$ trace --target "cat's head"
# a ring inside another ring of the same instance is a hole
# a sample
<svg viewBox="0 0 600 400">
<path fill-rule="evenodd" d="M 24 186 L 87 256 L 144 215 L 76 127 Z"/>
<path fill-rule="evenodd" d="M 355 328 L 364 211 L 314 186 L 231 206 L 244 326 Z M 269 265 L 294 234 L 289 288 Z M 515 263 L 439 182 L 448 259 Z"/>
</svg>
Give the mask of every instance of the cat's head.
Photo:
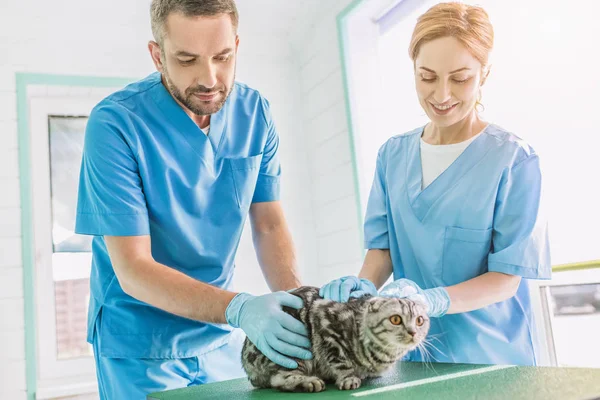
<svg viewBox="0 0 600 400">
<path fill-rule="evenodd" d="M 411 350 L 418 346 L 426 338 L 430 325 L 430 321 L 423 304 L 407 299 L 373 297 L 368 300 L 368 310 L 365 316 L 365 327 L 368 331 L 367 334 L 372 337 L 375 341 L 386 346 L 395 347 L 402 349 Z"/>
</svg>

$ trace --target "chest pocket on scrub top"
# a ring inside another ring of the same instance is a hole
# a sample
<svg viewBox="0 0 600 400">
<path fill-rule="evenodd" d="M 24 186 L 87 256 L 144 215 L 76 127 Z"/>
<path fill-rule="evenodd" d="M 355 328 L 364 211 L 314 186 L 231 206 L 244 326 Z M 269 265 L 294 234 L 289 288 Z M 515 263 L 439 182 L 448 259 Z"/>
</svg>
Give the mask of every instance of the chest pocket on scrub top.
<svg viewBox="0 0 600 400">
<path fill-rule="evenodd" d="M 442 268 L 442 277 L 444 284 L 449 286 L 457 284 L 473 278 L 487 272 L 487 265 L 486 261 L 491 248 L 492 229 L 477 230 L 475 229 L 467 229 L 456 227 L 446 227 L 444 241 Z"/>
<path fill-rule="evenodd" d="M 231 171 L 235 195 L 237 203 L 240 208 L 247 208 L 249 207 L 253 197 L 262 158 L 262 153 L 257 155 L 244 158 L 232 158 L 228 159 Z"/>
</svg>

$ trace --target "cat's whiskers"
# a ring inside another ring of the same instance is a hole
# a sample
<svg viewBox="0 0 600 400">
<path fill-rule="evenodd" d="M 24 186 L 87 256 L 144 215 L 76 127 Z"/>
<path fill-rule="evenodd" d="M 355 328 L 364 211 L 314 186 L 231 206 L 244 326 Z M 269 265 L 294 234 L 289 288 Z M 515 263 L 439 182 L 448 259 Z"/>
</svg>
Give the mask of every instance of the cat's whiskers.
<svg viewBox="0 0 600 400">
<path fill-rule="evenodd" d="M 416 350 L 417 350 L 422 354 L 422 358 L 426 361 L 427 361 L 427 356 L 431 355 L 430 354 L 428 350 L 426 349 L 422 343 L 421 342 L 418 346 L 417 344 Z"/>
<path fill-rule="evenodd" d="M 446 332 L 441 332 L 433 334 L 428 334 L 428 337 L 432 337 L 436 338 L 441 336 L 445 336 L 446 334 Z"/>
<path fill-rule="evenodd" d="M 440 334 L 429 335 L 423 340 L 426 344 L 430 344 L 433 345 L 433 341 L 436 341 L 440 344 L 438 345 L 444 346 L 444 343 L 438 338 L 445 335 L 445 333 L 438 333 Z"/>
<path fill-rule="evenodd" d="M 435 370 L 431 361 L 432 357 L 433 358 L 431 354 L 427 348 L 426 348 L 424 343 L 420 343 L 417 347 L 417 348 L 422 355 L 423 363 L 424 363 L 426 368 L 432 370 L 430 371 L 435 372 Z"/>
<path fill-rule="evenodd" d="M 427 336 L 428 341 L 430 339 L 438 340 L 437 341 L 441 343 L 443 342 L 438 338 L 446 335 L 446 332 L 442 332 L 442 333 L 435 334 L 431 334 Z"/>
<path fill-rule="evenodd" d="M 444 345 L 442 341 L 437 337 L 442 336 L 446 333 L 438 333 L 440 334 L 435 334 L 427 335 L 427 337 L 421 343 L 425 346 L 429 346 L 440 353 L 445 356 L 445 352 L 444 354 L 438 347 L 433 344 L 433 341 L 437 341 L 440 345 Z"/>
<path fill-rule="evenodd" d="M 446 354 L 442 351 L 430 341 L 428 340 L 424 340 L 421 344 L 425 347 L 429 346 L 430 347 L 434 350 L 436 350 L 436 351 L 444 356 L 446 356 Z"/>
</svg>

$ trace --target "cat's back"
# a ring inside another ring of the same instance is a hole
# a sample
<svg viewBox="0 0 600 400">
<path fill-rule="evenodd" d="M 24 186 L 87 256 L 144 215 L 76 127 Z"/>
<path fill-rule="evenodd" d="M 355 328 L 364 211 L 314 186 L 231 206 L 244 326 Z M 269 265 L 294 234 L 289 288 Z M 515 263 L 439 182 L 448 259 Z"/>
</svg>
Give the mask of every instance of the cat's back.
<svg viewBox="0 0 600 400">
<path fill-rule="evenodd" d="M 319 294 L 319 288 L 314 287 L 310 286 L 303 286 L 289 292 L 289 293 L 301 298 L 303 301 L 303 307 L 300 309 L 295 309 L 288 307 L 283 306 L 283 311 L 284 311 L 302 322 L 306 325 L 310 325 L 310 320 L 309 315 L 314 303 L 318 300 L 323 298 Z M 307 326 L 310 335 L 311 327 Z"/>
<path fill-rule="evenodd" d="M 319 288 L 311 286 L 301 286 L 301 287 L 294 289 L 288 292 L 301 298 L 311 304 L 314 300 L 322 298 L 319 294 Z"/>
</svg>

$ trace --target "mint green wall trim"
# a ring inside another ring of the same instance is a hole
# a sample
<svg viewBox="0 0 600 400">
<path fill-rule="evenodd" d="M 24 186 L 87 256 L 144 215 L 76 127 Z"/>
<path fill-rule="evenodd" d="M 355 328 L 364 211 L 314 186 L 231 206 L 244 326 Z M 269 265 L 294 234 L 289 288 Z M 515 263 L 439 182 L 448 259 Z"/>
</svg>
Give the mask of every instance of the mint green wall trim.
<svg viewBox="0 0 600 400">
<path fill-rule="evenodd" d="M 33 212 L 32 203 L 32 191 L 29 120 L 29 107 L 27 99 L 27 87 L 31 85 L 51 85 L 97 87 L 120 87 L 137 80 L 120 78 L 52 75 L 44 74 L 16 73 L 17 122 L 19 154 L 20 197 L 21 211 L 23 279 L 24 291 L 25 348 L 27 395 L 27 400 L 34 400 L 37 387 L 36 327 L 35 306 L 35 269 Z"/>
<path fill-rule="evenodd" d="M 562 272 L 579 270 L 583 270 L 596 269 L 600 268 L 600 260 L 594 260 L 592 261 L 580 262 L 556 265 L 552 267 L 552 272 Z"/>
<path fill-rule="evenodd" d="M 353 124 L 349 85 L 348 68 L 346 54 L 347 47 L 346 24 L 346 19 L 365 0 L 354 0 L 337 16 L 336 20 L 337 24 L 338 42 L 345 101 L 345 107 L 351 155 L 356 200 L 357 216 L 359 231 L 361 247 L 363 255 L 365 254 L 363 225 L 362 204 L 357 157 L 356 152 L 356 143 L 354 133 L 354 128 Z"/>
</svg>

